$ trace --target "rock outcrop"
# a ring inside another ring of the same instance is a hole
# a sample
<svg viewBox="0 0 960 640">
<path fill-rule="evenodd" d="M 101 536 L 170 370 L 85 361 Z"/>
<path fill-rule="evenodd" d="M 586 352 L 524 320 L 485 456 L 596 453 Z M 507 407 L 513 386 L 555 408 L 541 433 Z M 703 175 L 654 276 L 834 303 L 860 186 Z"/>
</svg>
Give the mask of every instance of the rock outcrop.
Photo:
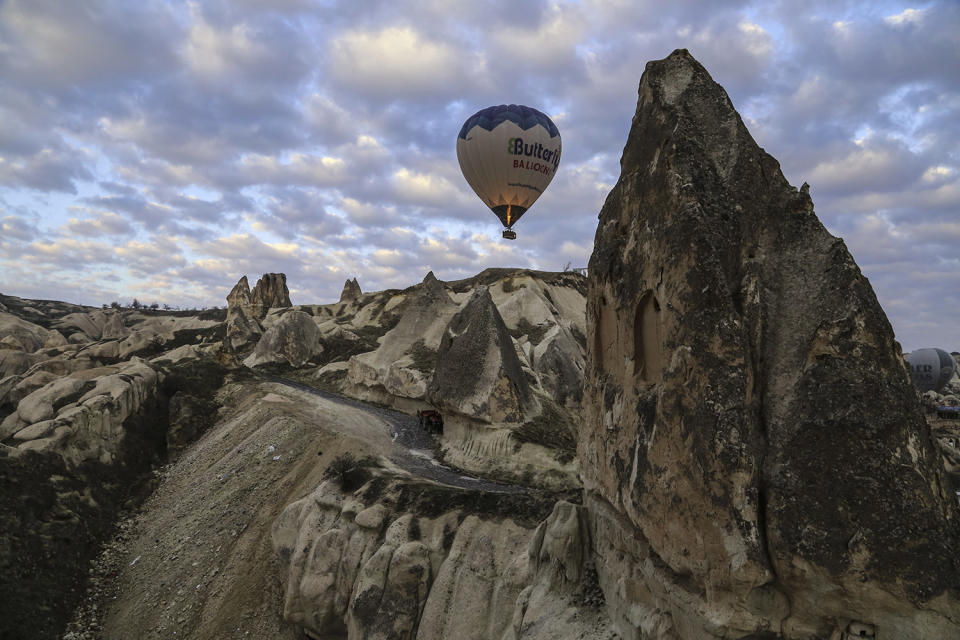
<svg viewBox="0 0 960 640">
<path fill-rule="evenodd" d="M 53 452 L 73 466 L 92 460 L 105 464 L 110 464 L 124 442 L 124 423 L 155 398 L 161 378 L 155 370 L 137 358 L 133 358 L 121 368 L 111 368 L 97 373 L 103 374 L 94 378 L 88 375 L 71 375 L 57 377 L 22 398 L 14 411 L 0 423 L 0 441 L 10 438 L 17 451 L 10 451 L 8 455 L 19 455 L 27 451 Z"/>
<path fill-rule="evenodd" d="M 468 302 L 451 320 L 439 345 L 436 369 L 427 393 L 431 403 L 445 411 L 489 423 L 520 423 L 538 413 L 538 406 L 525 376 L 510 335 L 487 287 L 482 286 L 477 288 Z"/>
<path fill-rule="evenodd" d="M 430 271 L 422 282 L 404 302 L 399 322 L 383 336 L 378 347 L 373 351 L 351 357 L 349 363 L 347 391 L 351 396 L 412 409 L 424 401 L 429 383 L 437 363 L 437 352 L 447 325 L 459 308 L 440 283 Z"/>
<path fill-rule="evenodd" d="M 7 349 L 14 349 L 28 353 L 32 353 L 44 346 L 51 332 L 43 327 L 22 319 L 12 314 L 6 313 L 0 313 L 0 335 L 2 339 L 0 343 L 0 350 Z"/>
<path fill-rule="evenodd" d="M 323 349 L 320 339 L 320 331 L 311 316 L 303 312 L 294 310 L 283 315 L 278 322 L 269 328 L 259 340 L 253 352 L 244 362 L 245 367 L 253 367 L 280 363 L 295 367 L 300 367 L 311 362 L 322 353 Z"/>
<path fill-rule="evenodd" d="M 249 285 L 246 276 L 242 276 L 227 296 L 228 310 L 227 308 L 225 351 L 237 351 L 249 348 L 262 333 L 262 328 L 259 323 L 257 315 L 253 307 Z"/>
<path fill-rule="evenodd" d="M 798 191 L 787 183 L 776 161 L 756 145 L 724 91 L 684 49 L 648 64 L 640 83 L 638 107 L 621 163 L 622 175 L 603 206 L 589 268 L 586 410 L 579 446 L 597 566 L 608 608 L 623 637 L 687 639 L 726 638 L 805 639 L 846 637 L 943 638 L 960 636 L 956 510 L 889 322 L 842 241 L 829 235 L 815 215 L 806 185 Z"/>
<path fill-rule="evenodd" d="M 409 486 L 393 481 L 383 490 L 383 477 L 348 492 L 331 479 L 305 497 L 287 506 L 272 526 L 272 543 L 285 574 L 284 618 L 302 627 L 312 637 L 457 639 L 550 640 L 560 637 L 610 639 L 609 626 L 592 605 L 583 607 L 573 601 L 582 594 L 589 561 L 589 537 L 583 508 L 563 502 L 536 528 L 530 519 L 543 504 L 528 504 L 529 498 L 502 496 L 494 513 L 468 513 L 455 508 L 424 514 L 396 508 L 414 496 L 432 505 L 453 504 L 467 496 L 460 491 L 440 487 Z"/>
<path fill-rule="evenodd" d="M 346 280 L 339 299 L 340 302 L 347 302 L 357 300 L 362 295 L 362 291 L 356 278 Z"/>
<path fill-rule="evenodd" d="M 280 308 L 292 306 L 289 296 L 289 292 L 286 283 L 286 276 L 282 273 L 266 273 L 257 281 L 250 294 L 250 302 L 254 315 L 259 319 L 265 318 L 270 308 Z"/>
</svg>

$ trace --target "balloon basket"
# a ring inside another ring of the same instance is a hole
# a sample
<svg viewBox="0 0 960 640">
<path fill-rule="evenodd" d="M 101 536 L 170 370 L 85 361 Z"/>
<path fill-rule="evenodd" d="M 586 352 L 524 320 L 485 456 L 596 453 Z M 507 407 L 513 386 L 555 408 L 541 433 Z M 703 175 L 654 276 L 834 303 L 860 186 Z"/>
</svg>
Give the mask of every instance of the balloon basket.
<svg viewBox="0 0 960 640">
<path fill-rule="evenodd" d="M 515 240 L 517 236 L 516 232 L 510 229 L 505 229 L 502 234 L 504 239 Z"/>
</svg>

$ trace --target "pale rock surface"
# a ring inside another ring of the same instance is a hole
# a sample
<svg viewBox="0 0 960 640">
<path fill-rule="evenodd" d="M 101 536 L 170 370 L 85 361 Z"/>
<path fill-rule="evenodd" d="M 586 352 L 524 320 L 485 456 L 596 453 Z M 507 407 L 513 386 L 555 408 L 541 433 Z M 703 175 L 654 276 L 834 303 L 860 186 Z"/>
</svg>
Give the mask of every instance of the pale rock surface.
<svg viewBox="0 0 960 640">
<path fill-rule="evenodd" d="M 472 515 L 462 518 L 455 510 L 435 517 L 420 517 L 410 513 L 398 513 L 381 503 L 366 504 L 353 496 L 363 496 L 365 488 L 345 496 L 332 481 L 322 483 L 313 493 L 289 505 L 276 520 L 272 532 L 273 547 L 286 573 L 284 617 L 304 627 L 311 637 L 321 638 L 339 634 L 352 639 L 398 638 L 482 640 L 501 637 L 512 620 L 509 614 L 522 590 L 527 573 L 527 545 L 532 531 L 509 520 L 488 520 Z"/>
<path fill-rule="evenodd" d="M 56 374 L 43 370 L 39 370 L 22 376 L 12 376 L 0 382 L 0 404 L 9 403 L 16 407 L 21 400 L 37 390 L 56 380 L 59 376 Z M 9 380 L 12 385 L 8 389 L 6 395 L 3 394 L 4 382 Z"/>
<path fill-rule="evenodd" d="M 63 335 L 63 334 L 56 330 L 50 330 L 47 335 L 43 345 L 44 348 L 55 348 L 65 346 L 69 343 L 67 340 Z"/>
<path fill-rule="evenodd" d="M 14 350 L 25 351 L 24 342 L 11 334 L 0 339 L 0 349 Z"/>
<path fill-rule="evenodd" d="M 832 237 L 817 219 L 805 185 L 799 192 L 785 181 L 776 161 L 757 147 L 723 90 L 684 49 L 665 59 L 649 63 L 640 82 L 638 107 L 621 163 L 622 175 L 603 206 L 589 268 L 587 381 L 579 450 L 598 574 L 614 624 L 624 637 L 705 640 L 710 638 L 837 639 L 862 630 L 877 638 L 960 638 L 958 513 L 893 334 L 873 292 L 841 240 Z"/>
<path fill-rule="evenodd" d="M 264 333 L 258 342 L 252 354 L 244 360 L 244 365 L 251 368 L 264 365 L 281 363 L 296 367 L 301 367 L 316 359 L 324 351 L 320 339 L 320 331 L 312 317 L 300 311 L 292 310 L 283 315 L 281 319 Z"/>
<path fill-rule="evenodd" d="M 590 532 L 586 508 L 559 500 L 550 516 L 537 527 L 528 546 L 528 584 L 521 593 L 514 607 L 512 622 L 502 640 L 552 640 L 558 638 L 576 638 L 582 640 L 606 640 L 617 637 L 603 609 L 603 595 L 597 583 L 596 572 L 592 565 Z"/>
<path fill-rule="evenodd" d="M 40 358 L 22 351 L 13 349 L 0 349 L 0 377 L 6 377 L 12 375 L 18 375 L 23 373 L 30 369 Z"/>
<path fill-rule="evenodd" d="M 30 354 L 43 347 L 51 331 L 40 326 L 22 319 L 10 313 L 0 313 L 0 338 L 8 348 L 18 349 Z"/>
<path fill-rule="evenodd" d="M 65 315 L 54 322 L 52 327 L 67 335 L 70 342 L 89 341 L 102 338 L 104 327 L 108 324 L 111 315 L 115 315 L 114 309 L 109 313 L 103 310 L 95 310 L 88 312 L 78 312 Z"/>
<path fill-rule="evenodd" d="M 347 393 L 354 397 L 390 404 L 402 408 L 408 406 L 405 401 L 424 399 L 431 374 L 436 366 L 437 351 L 447 325 L 458 309 L 440 282 L 429 272 L 422 283 L 404 304 L 401 318 L 397 324 L 383 336 L 376 350 L 351 357 L 349 361 Z"/>
<path fill-rule="evenodd" d="M 0 440 L 12 436 L 21 442 L 19 450 L 54 451 L 71 465 L 77 465 L 88 460 L 98 460 L 103 463 L 110 463 L 122 443 L 124 422 L 156 397 L 161 379 L 158 373 L 137 357 L 117 369 L 105 368 L 110 373 L 90 380 L 87 376 L 71 376 L 59 377 L 22 399 L 15 410 L 0 426 Z M 49 423 L 38 428 L 37 423 Z"/>
<path fill-rule="evenodd" d="M 114 339 L 126 337 L 131 332 L 124 323 L 122 314 L 118 311 L 113 311 L 107 315 L 107 318 L 103 325 L 100 336 L 103 339 Z"/>
</svg>

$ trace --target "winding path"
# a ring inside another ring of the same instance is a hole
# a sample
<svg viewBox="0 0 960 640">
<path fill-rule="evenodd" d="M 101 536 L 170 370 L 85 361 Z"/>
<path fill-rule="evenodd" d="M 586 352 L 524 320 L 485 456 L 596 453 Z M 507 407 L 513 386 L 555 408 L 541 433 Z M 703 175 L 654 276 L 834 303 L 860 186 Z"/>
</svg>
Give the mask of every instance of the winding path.
<svg viewBox="0 0 960 640">
<path fill-rule="evenodd" d="M 387 423 L 390 427 L 393 440 L 398 445 L 397 452 L 391 459 L 398 466 L 416 476 L 438 483 L 462 489 L 500 493 L 525 493 L 539 491 L 527 486 L 501 483 L 477 477 L 466 472 L 445 465 L 436 460 L 433 454 L 434 438 L 420 428 L 415 417 L 390 409 L 374 406 L 361 401 L 318 389 L 312 386 L 260 371 L 253 371 L 256 375 L 266 380 L 317 396 L 329 401 L 361 410 Z"/>
</svg>

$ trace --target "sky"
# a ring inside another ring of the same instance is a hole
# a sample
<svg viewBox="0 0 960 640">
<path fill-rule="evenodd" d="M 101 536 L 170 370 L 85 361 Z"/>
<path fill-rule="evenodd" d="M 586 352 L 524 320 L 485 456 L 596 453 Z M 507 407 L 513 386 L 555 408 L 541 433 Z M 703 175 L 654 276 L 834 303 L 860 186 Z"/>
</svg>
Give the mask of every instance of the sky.
<svg viewBox="0 0 960 640">
<path fill-rule="evenodd" d="M 295 305 L 336 302 L 346 279 L 356 277 L 365 292 L 411 286 L 432 270 L 441 281 L 469 277 L 488 267 L 525 267 L 554 271 L 587 265 L 603 199 L 616 181 L 644 65 L 686 47 L 726 89 L 756 141 L 777 159 L 791 184 L 809 183 L 817 214 L 832 234 L 842 237 L 875 290 L 905 351 L 927 346 L 960 349 L 960 2 L 793 1 L 515 0 L 196 0 L 0 0 L 0 293 L 89 304 L 138 301 L 184 307 L 225 305 L 225 296 L 241 276 L 283 271 Z M 454 148 L 462 121 L 483 107 L 505 103 L 527 104 L 549 114 L 561 131 L 564 153 L 555 181 L 517 226 L 517 241 L 502 240 L 499 224 L 462 178 Z"/>
</svg>

